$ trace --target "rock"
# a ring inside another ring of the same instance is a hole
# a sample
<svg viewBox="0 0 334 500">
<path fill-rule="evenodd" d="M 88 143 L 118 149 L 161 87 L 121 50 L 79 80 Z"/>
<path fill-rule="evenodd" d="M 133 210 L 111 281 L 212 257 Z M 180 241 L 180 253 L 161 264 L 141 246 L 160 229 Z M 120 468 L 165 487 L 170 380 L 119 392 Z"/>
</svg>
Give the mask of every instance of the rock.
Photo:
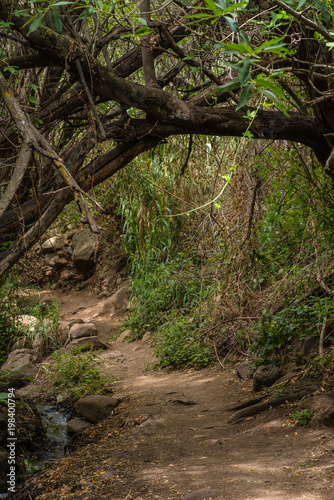
<svg viewBox="0 0 334 500">
<path fill-rule="evenodd" d="M 32 363 L 37 363 L 41 361 L 41 354 L 31 349 L 22 348 L 24 349 L 22 349 L 18 349 L 10 353 L 6 361 L 2 366 L 0 370 L 1 371 L 7 370 L 11 368 L 8 367 L 14 367 L 14 364 L 20 360 L 22 360 L 28 356 Z"/>
<path fill-rule="evenodd" d="M 45 241 L 42 245 L 42 249 L 43 253 L 51 253 L 56 251 L 62 248 L 64 241 L 62 237 L 60 236 L 53 236 Z"/>
<path fill-rule="evenodd" d="M 242 362 L 244 363 L 240 363 L 237 368 L 237 373 L 240 378 L 243 379 L 251 378 L 254 372 L 254 370 L 251 366 L 249 362 Z"/>
<path fill-rule="evenodd" d="M 76 323 L 70 328 L 69 333 L 70 337 L 72 340 L 84 337 L 98 336 L 98 332 L 94 324 L 92 323 L 87 323 L 79 324 L 81 323 Z"/>
<path fill-rule="evenodd" d="M 103 314 L 107 315 L 108 314 L 114 319 L 121 316 L 125 314 L 128 309 L 130 293 L 131 293 L 129 286 L 127 284 L 121 288 L 114 294 L 110 298 L 105 301 L 103 309 Z"/>
<path fill-rule="evenodd" d="M 69 230 L 65 235 L 65 239 L 67 242 L 71 241 L 73 237 L 78 231 L 75 229 L 71 229 L 73 230 Z"/>
<path fill-rule="evenodd" d="M 311 335 L 307 335 L 304 339 L 300 340 L 294 345 L 293 352 L 302 354 L 304 356 L 308 356 L 312 350 L 313 349 L 314 349 L 317 344 L 317 338 Z"/>
<path fill-rule="evenodd" d="M 71 329 L 73 325 L 78 324 L 84 324 L 84 320 L 80 319 L 82 318 L 76 318 L 78 319 L 70 320 L 72 321 L 68 324 L 68 328 L 69 330 Z"/>
<path fill-rule="evenodd" d="M 151 338 L 152 333 L 151 332 L 147 332 L 143 335 L 142 339 L 142 343 L 146 343 L 149 344 L 152 339 Z"/>
<path fill-rule="evenodd" d="M 85 229 L 75 234 L 72 239 L 73 252 L 71 257 L 73 261 L 75 267 L 79 272 L 84 273 L 89 272 L 94 265 L 94 257 L 97 247 L 98 239 L 98 235 L 90 231 Z"/>
<path fill-rule="evenodd" d="M 70 420 L 69 420 L 67 424 L 67 434 L 70 435 L 70 436 L 82 431 L 91 426 L 91 423 L 86 420 L 79 418 L 75 418 Z"/>
<path fill-rule="evenodd" d="M 56 254 L 48 254 L 45 259 L 45 264 L 56 269 L 57 270 L 63 269 L 68 263 L 67 259 L 63 257 L 60 257 Z"/>
<path fill-rule="evenodd" d="M 321 411 L 314 416 L 311 421 L 311 427 L 315 429 L 320 429 L 328 427 L 333 428 L 334 428 L 334 405 L 325 410 Z"/>
<path fill-rule="evenodd" d="M 116 341 L 116 343 L 120 343 L 125 342 L 128 340 L 132 339 L 133 335 L 133 333 L 130 329 L 123 331 Z"/>
<path fill-rule="evenodd" d="M 209 500 L 215 498 L 220 494 L 218 490 L 213 489 L 209 488 L 205 488 L 205 489 L 198 490 L 190 493 L 183 497 L 183 500 Z"/>
<path fill-rule="evenodd" d="M 124 356 L 120 351 L 116 350 L 109 350 L 105 352 L 100 354 L 99 357 L 102 360 L 115 359 L 120 358 L 124 358 Z"/>
<path fill-rule="evenodd" d="M 41 333 L 37 333 L 34 338 L 32 342 L 32 349 L 38 351 L 42 353 L 44 349 L 46 337 Z"/>
<path fill-rule="evenodd" d="M 67 322 L 65 321 L 60 321 L 59 324 L 58 333 L 58 337 L 61 344 L 62 345 L 64 345 L 68 339 L 69 337 L 69 326 Z"/>
<path fill-rule="evenodd" d="M 0 471 L 7 471 L 9 470 L 9 466 L 8 462 L 9 454 L 7 450 L 0 446 Z"/>
<path fill-rule="evenodd" d="M 294 353 L 290 353 L 286 355 L 285 355 L 283 359 L 281 368 L 280 368 L 282 376 L 287 374 L 290 373 L 298 372 L 300 368 L 302 358 L 301 358 L 300 354 Z"/>
<path fill-rule="evenodd" d="M 89 421 L 95 424 L 99 422 L 111 414 L 114 409 L 120 402 L 118 399 L 111 397 L 107 396 L 93 395 L 82 397 L 75 405 L 75 409 L 78 414 L 82 416 Z"/>
<path fill-rule="evenodd" d="M 255 392 L 259 391 L 264 387 L 270 387 L 273 383 L 279 379 L 281 374 L 279 369 L 274 365 L 266 365 L 258 368 L 255 372 L 253 376 L 253 389 Z"/>
<path fill-rule="evenodd" d="M 30 378 L 34 376 L 38 369 L 35 363 L 40 361 L 41 359 L 40 353 L 29 349 L 18 349 L 11 352 L 6 361 L 2 366 L 0 370 L 1 378 L 6 379 L 13 387 L 17 388 L 22 387 L 28 383 Z"/>
<path fill-rule="evenodd" d="M 21 337 L 23 338 L 19 338 L 11 347 L 11 351 L 24 348 L 30 348 L 32 347 L 30 341 L 25 337 Z"/>
<path fill-rule="evenodd" d="M 41 307 L 42 305 L 42 311 L 45 312 L 48 308 L 52 306 L 54 300 L 51 294 L 49 293 L 44 293 L 40 295 L 38 303 Z"/>
<path fill-rule="evenodd" d="M 99 340 L 97 336 L 92 336 L 88 337 L 78 338 L 72 341 L 66 346 L 66 350 L 71 351 L 75 350 L 76 349 L 81 348 L 81 352 L 92 351 L 98 350 L 101 349 L 107 349 L 108 347 L 106 344 Z"/>
<path fill-rule="evenodd" d="M 30 333 L 35 332 L 37 328 L 40 324 L 39 320 L 34 316 L 26 315 L 22 315 L 17 317 L 17 320 L 19 324 L 20 330 L 25 331 L 23 332 Z"/>
</svg>

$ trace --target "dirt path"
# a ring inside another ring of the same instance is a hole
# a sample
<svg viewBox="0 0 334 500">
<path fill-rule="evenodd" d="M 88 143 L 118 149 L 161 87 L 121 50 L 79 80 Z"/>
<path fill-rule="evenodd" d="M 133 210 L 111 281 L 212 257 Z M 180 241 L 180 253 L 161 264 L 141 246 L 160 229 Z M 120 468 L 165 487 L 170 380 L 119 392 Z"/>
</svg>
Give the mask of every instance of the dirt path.
<svg viewBox="0 0 334 500">
<path fill-rule="evenodd" d="M 226 423 L 230 416 L 229 407 L 251 396 L 251 383 L 239 380 L 233 367 L 224 370 L 219 366 L 199 371 L 189 370 L 178 372 L 166 370 L 151 372 L 146 370 L 147 363 L 154 361 L 153 349 L 146 342 L 138 341 L 131 343 L 110 343 L 110 349 L 100 354 L 104 371 L 113 375 L 118 380 L 114 385 L 114 395 L 123 399 L 116 413 L 101 423 L 85 431 L 71 455 L 55 461 L 44 470 L 28 480 L 25 487 L 15 498 L 20 499 L 58 500 L 71 498 L 92 500 L 104 498 L 112 500 L 206 500 L 213 498 L 220 500 L 312 500 L 316 499 L 329 500 L 334 498 L 334 434 L 328 430 L 316 430 L 295 426 L 288 417 L 294 410 L 293 405 L 285 405 L 233 425 Z M 59 295 L 61 319 L 70 320 L 76 315 L 95 322 L 103 339 L 110 339 L 110 320 L 101 314 L 102 304 L 83 292 L 73 296 Z"/>
</svg>

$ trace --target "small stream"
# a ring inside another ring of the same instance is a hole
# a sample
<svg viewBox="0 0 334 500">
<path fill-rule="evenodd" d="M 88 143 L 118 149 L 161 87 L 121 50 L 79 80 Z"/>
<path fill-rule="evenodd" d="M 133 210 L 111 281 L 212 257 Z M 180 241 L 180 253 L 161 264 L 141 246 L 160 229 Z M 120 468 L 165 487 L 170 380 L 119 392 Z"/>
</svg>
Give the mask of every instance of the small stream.
<svg viewBox="0 0 334 500">
<path fill-rule="evenodd" d="M 69 413 L 60 412 L 55 406 L 37 403 L 36 406 L 41 414 L 42 420 L 46 428 L 46 436 L 50 443 L 48 449 L 43 449 L 38 452 L 36 458 L 30 460 L 26 458 L 25 463 L 26 470 L 23 474 L 23 478 L 31 475 L 42 469 L 46 463 L 52 460 L 63 457 L 65 455 L 64 448 L 68 442 L 67 427 L 67 422 L 69 417 Z M 8 498 L 8 492 L 4 493 L 0 493 L 0 500 L 4 500 Z"/>
<path fill-rule="evenodd" d="M 37 407 L 41 414 L 43 422 L 46 428 L 46 435 L 50 442 L 50 446 L 49 449 L 45 449 L 40 451 L 35 459 L 25 461 L 26 469 L 24 476 L 28 476 L 42 469 L 49 460 L 60 458 L 64 456 L 64 448 L 68 441 L 67 428 L 68 414 L 59 411 L 55 406 L 38 404 Z"/>
</svg>

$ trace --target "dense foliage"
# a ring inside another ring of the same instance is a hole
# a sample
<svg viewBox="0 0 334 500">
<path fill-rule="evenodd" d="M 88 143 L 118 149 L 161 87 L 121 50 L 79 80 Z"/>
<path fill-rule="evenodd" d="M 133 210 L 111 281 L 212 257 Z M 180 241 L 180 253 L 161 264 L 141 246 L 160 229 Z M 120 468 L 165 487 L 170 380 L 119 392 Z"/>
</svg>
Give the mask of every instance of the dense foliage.
<svg viewBox="0 0 334 500">
<path fill-rule="evenodd" d="M 266 362 L 289 350 L 295 340 L 309 334 L 321 337 L 320 345 L 331 339 L 331 327 L 334 151 L 333 60 L 333 4 L 328 0 L 243 0 L 237 3 L 231 0 L 111 2 L 70 0 L 32 3 L 0 0 L 1 43 L 0 88 L 2 95 L 0 153 L 0 275 L 4 274 L 38 239 L 73 198 L 80 208 L 81 221 L 98 231 L 94 216 L 102 203 L 123 220 L 123 242 L 132 265 L 133 309 L 127 324 L 140 336 L 147 330 L 156 331 L 156 349 L 163 365 L 204 365 L 211 359 L 211 353 L 201 346 L 207 330 L 216 353 L 227 359 L 236 349 Z M 102 197 L 94 188 L 108 179 L 101 189 Z M 4 328 L 12 328 L 9 317 Z"/>
</svg>

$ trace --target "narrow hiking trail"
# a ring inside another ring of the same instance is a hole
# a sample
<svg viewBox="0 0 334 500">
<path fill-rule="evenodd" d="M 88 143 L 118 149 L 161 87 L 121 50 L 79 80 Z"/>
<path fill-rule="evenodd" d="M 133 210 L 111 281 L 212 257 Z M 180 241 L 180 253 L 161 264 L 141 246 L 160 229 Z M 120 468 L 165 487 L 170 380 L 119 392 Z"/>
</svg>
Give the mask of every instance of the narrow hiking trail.
<svg viewBox="0 0 334 500">
<path fill-rule="evenodd" d="M 295 425 L 289 417 L 297 406 L 286 404 L 240 421 L 232 425 L 227 422 L 231 414 L 230 408 L 240 402 L 253 397 L 250 381 L 240 381 L 233 366 L 227 366 L 224 370 L 220 365 L 197 371 L 192 369 L 180 371 L 165 369 L 158 371 L 147 371 L 147 364 L 154 362 L 154 350 L 146 340 L 131 342 L 115 342 L 116 334 L 121 325 L 121 319 L 111 324 L 110 316 L 103 314 L 103 302 L 85 290 L 71 293 L 51 292 L 60 305 L 60 319 L 69 322 L 78 317 L 86 322 L 93 321 L 98 329 L 101 340 L 108 343 L 108 349 L 98 353 L 102 363 L 101 370 L 117 379 L 112 386 L 114 395 L 122 400 L 113 415 L 86 430 L 75 440 L 71 454 L 48 464 L 46 468 L 28 479 L 23 487 L 13 498 L 18 499 L 60 500 L 64 499 L 157 500 L 250 500 L 331 500 L 334 496 L 334 433 L 330 430 L 316 430 Z M 42 391 L 44 381 L 42 377 L 21 390 L 21 394 L 37 397 Z"/>
</svg>

